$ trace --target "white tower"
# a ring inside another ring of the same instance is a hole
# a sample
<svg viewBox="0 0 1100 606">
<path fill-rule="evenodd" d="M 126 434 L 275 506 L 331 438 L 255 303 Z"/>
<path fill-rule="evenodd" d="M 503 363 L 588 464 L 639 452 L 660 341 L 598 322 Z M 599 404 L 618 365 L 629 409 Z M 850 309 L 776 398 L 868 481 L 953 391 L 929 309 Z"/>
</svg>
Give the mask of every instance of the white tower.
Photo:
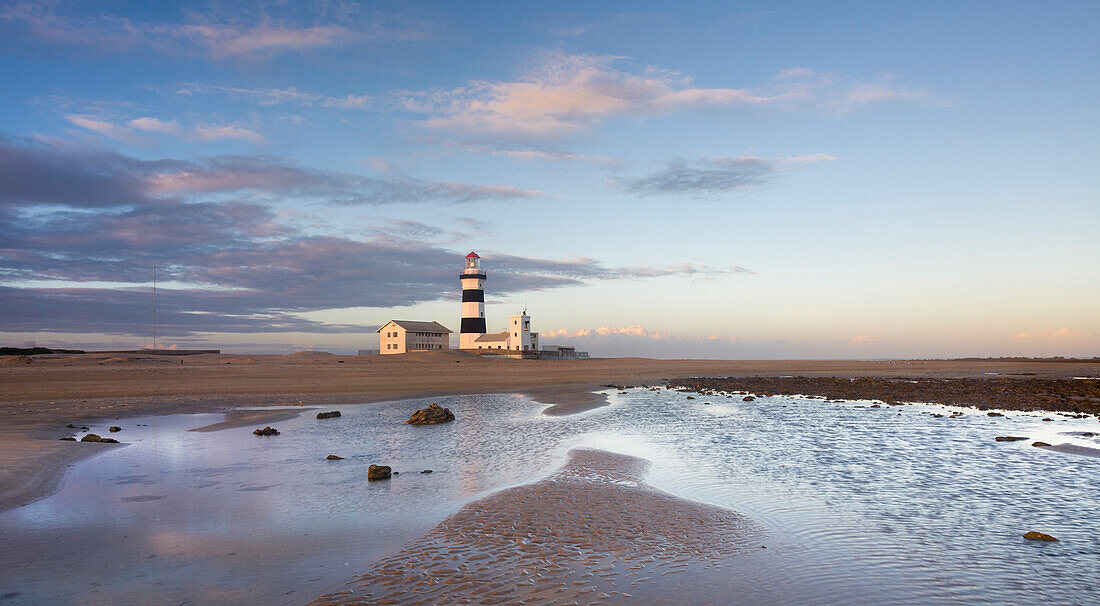
<svg viewBox="0 0 1100 606">
<path fill-rule="evenodd" d="M 526 309 L 522 314 L 509 316 L 509 323 L 508 348 L 513 350 L 528 351 L 535 349 L 532 342 L 532 335 L 530 331 L 530 316 L 526 315 Z"/>
<path fill-rule="evenodd" d="M 486 333 L 486 323 L 484 313 L 484 293 L 483 288 L 486 275 L 481 271 L 480 258 L 475 252 L 470 252 L 465 259 L 464 269 L 460 276 L 462 287 L 462 308 L 459 349 L 476 349 L 475 340 Z"/>
</svg>

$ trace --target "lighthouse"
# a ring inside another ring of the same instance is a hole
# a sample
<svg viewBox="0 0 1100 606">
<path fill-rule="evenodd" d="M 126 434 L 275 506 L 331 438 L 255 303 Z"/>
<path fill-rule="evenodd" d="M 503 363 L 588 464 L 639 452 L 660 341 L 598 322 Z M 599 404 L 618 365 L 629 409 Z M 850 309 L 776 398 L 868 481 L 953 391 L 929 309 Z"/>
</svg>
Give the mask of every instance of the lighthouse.
<svg viewBox="0 0 1100 606">
<path fill-rule="evenodd" d="M 481 269 L 480 258 L 475 252 L 470 252 L 466 257 L 463 271 L 460 275 L 462 290 L 462 308 L 459 349 L 473 349 L 477 348 L 475 341 L 486 333 L 486 322 L 484 314 L 484 283 L 486 276 Z"/>
</svg>

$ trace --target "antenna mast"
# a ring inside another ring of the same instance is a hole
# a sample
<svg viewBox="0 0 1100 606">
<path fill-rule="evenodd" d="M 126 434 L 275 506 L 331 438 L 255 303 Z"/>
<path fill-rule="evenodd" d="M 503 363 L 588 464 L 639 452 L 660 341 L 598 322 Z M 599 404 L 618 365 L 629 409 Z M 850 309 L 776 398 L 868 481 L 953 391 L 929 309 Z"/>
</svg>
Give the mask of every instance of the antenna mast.
<svg viewBox="0 0 1100 606">
<path fill-rule="evenodd" d="M 156 350 L 156 267 L 154 264 L 153 269 L 153 350 Z"/>
</svg>

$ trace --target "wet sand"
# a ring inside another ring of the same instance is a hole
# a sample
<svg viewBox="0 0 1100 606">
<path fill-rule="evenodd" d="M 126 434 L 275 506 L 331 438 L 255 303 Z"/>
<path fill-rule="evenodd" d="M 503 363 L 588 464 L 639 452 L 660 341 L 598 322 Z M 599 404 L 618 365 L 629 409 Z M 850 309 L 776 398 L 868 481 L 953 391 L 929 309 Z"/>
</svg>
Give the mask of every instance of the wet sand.
<svg viewBox="0 0 1100 606">
<path fill-rule="evenodd" d="M 306 411 L 302 409 L 292 409 L 279 408 L 258 410 L 248 409 L 233 409 L 226 412 L 223 421 L 192 429 L 188 431 L 201 432 L 209 432 L 253 425 L 260 425 L 274 423 L 295 418 Z"/>
<path fill-rule="evenodd" d="M 1100 375 L 1100 363 L 987 360 L 901 361 L 664 360 L 625 358 L 560 361 L 517 360 L 483 357 L 453 350 L 388 356 L 338 356 L 311 351 L 287 355 L 217 355 L 173 356 L 97 354 L 52 354 L 31 356 L 31 362 L 0 366 L 0 511 L 44 497 L 56 489 L 68 465 L 110 446 L 57 441 L 71 432 L 66 424 L 86 425 L 139 415 L 222 412 L 239 406 L 322 406 L 471 393 L 522 393 L 551 406 L 546 414 L 570 414 L 589 410 L 605 403 L 589 391 L 603 384 L 654 385 L 685 377 L 772 377 L 792 375 L 811 377 L 962 377 L 979 378 L 999 373 L 1050 379 Z M 115 436 L 125 443 L 125 432 Z"/>
<path fill-rule="evenodd" d="M 653 595 L 658 579 L 679 573 L 700 571 L 719 565 L 724 559 L 760 550 L 764 537 L 759 525 L 733 511 L 672 496 L 643 482 L 650 462 L 638 458 L 591 449 L 573 449 L 568 462 L 549 478 L 530 484 L 501 491 L 470 504 L 397 553 L 380 560 L 342 590 L 321 597 L 310 603 L 319 606 L 354 604 L 560 604 L 607 600 L 612 604 L 632 597 L 636 603 L 678 603 Z"/>
</svg>

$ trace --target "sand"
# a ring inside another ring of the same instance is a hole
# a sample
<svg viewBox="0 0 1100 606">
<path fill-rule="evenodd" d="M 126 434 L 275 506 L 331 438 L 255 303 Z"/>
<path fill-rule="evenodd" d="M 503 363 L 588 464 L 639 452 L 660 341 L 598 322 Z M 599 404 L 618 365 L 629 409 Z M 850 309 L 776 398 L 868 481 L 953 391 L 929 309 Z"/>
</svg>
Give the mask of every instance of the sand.
<svg viewBox="0 0 1100 606">
<path fill-rule="evenodd" d="M 631 597 L 637 603 L 655 603 L 648 594 L 661 577 L 718 565 L 726 559 L 761 549 L 763 534 L 759 525 L 732 511 L 676 497 L 645 484 L 644 477 L 650 462 L 638 458 L 590 449 L 576 449 L 569 452 L 569 461 L 549 478 L 527 485 L 504 490 L 471 503 L 399 552 L 376 562 L 369 571 L 353 580 L 346 589 L 325 595 L 311 603 L 317 606 L 353 604 L 557 604 L 606 600 L 615 603 Z"/>
<path fill-rule="evenodd" d="M 320 352 L 301 352 L 289 355 L 213 355 L 180 356 L 96 354 L 51 354 L 31 356 L 33 362 L 0 366 L 0 511 L 49 495 L 58 485 L 66 468 L 77 460 L 113 446 L 58 442 L 58 438 L 71 433 L 66 424 L 86 425 L 139 415 L 217 412 L 240 406 L 320 406 L 469 393 L 524 393 L 551 406 L 546 414 L 571 414 L 589 410 L 606 402 L 589 391 L 603 384 L 662 384 L 669 379 L 700 376 L 915 377 L 987 377 L 990 373 L 1019 374 L 1043 379 L 1100 375 L 1100 365 L 1094 363 L 994 360 L 930 361 L 797 361 L 661 360 L 633 358 L 549 361 L 484 358 L 457 350 L 386 356 L 337 356 Z"/>
</svg>

